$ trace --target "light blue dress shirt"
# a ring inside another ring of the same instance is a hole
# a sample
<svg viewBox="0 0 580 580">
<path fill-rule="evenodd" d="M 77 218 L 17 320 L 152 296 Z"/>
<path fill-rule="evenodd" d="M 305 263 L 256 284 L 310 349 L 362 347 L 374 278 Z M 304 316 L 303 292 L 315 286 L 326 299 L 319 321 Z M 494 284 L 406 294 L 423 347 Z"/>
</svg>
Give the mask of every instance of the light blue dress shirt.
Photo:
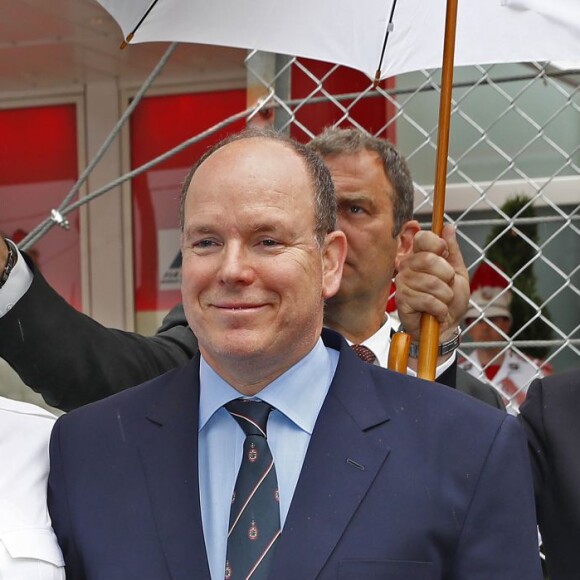
<svg viewBox="0 0 580 580">
<path fill-rule="evenodd" d="M 229 518 L 231 499 L 240 464 L 245 436 L 241 428 L 222 405 L 242 395 L 227 383 L 201 358 L 200 369 L 199 479 L 203 530 L 211 576 L 213 580 L 223 580 L 224 576 Z M 339 356 L 337 351 L 326 347 L 320 338 L 312 351 L 295 365 L 261 391 L 256 397 L 272 405 L 275 409 L 270 415 L 267 428 L 268 440 L 275 463 L 280 495 L 280 519 L 283 528 L 315 423 L 335 372 Z"/>
</svg>

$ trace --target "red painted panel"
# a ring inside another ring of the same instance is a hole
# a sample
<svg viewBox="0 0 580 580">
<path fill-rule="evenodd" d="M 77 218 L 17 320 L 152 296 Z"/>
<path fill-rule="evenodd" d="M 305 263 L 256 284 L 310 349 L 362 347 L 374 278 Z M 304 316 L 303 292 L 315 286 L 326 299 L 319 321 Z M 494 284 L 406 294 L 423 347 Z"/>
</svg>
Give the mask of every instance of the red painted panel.
<svg viewBox="0 0 580 580">
<path fill-rule="evenodd" d="M 50 215 L 51 209 L 58 207 L 78 177 L 76 107 L 73 103 L 60 105 L 8 109 L 0 110 L 0 230 L 7 235 L 19 240 Z M 77 213 L 68 215 L 71 227 L 69 232 L 55 226 L 31 249 L 30 254 L 35 257 L 46 278 L 61 295 L 77 308 L 81 308 L 79 225 Z"/>
<path fill-rule="evenodd" d="M 351 119 L 373 134 L 387 138 L 392 142 L 396 142 L 395 124 L 391 123 L 387 129 L 384 129 L 388 119 L 392 118 L 395 112 L 393 105 L 386 101 L 383 95 L 371 90 L 366 97 L 353 104 L 354 99 L 340 100 L 340 106 L 330 100 L 314 104 L 305 104 L 296 110 L 296 120 L 314 134 L 319 134 L 325 127 L 337 125 L 343 127 L 352 126 Z M 334 65 L 308 59 L 298 59 L 311 74 L 307 73 L 295 64 L 292 69 L 292 99 L 302 99 L 310 95 L 315 98 L 324 97 L 326 93 L 335 96 L 363 91 L 369 87 L 371 81 L 362 73 L 346 67 L 338 67 L 334 72 L 330 72 Z M 303 142 L 308 140 L 308 135 L 295 124 L 291 131 L 293 137 Z M 382 89 L 395 87 L 395 78 L 381 82 Z M 319 80 L 322 80 L 323 93 L 320 89 Z M 348 108 L 348 114 L 343 110 Z"/>
</svg>

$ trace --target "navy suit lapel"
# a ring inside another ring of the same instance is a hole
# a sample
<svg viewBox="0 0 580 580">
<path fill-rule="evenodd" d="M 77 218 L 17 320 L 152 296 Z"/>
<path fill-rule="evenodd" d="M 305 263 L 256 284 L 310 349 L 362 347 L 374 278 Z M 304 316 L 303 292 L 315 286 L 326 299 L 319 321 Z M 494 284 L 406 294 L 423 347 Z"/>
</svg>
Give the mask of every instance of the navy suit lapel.
<svg viewBox="0 0 580 580">
<path fill-rule="evenodd" d="M 340 361 L 328 394 L 320 413 L 311 439 L 301 474 L 277 550 L 271 577 L 281 580 L 313 580 L 326 562 L 389 453 L 385 435 L 389 416 L 376 395 L 376 386 L 371 373 L 372 366 L 361 362 L 335 333 L 324 332 L 323 336 L 327 345 L 341 349 Z"/>
<path fill-rule="evenodd" d="M 173 579 L 178 580 L 210 580 L 203 534 L 199 493 L 198 470 L 198 418 L 199 396 L 199 356 L 170 377 L 167 384 L 160 387 L 159 399 L 152 404 L 147 414 L 146 435 L 140 450 L 159 538 Z"/>
</svg>

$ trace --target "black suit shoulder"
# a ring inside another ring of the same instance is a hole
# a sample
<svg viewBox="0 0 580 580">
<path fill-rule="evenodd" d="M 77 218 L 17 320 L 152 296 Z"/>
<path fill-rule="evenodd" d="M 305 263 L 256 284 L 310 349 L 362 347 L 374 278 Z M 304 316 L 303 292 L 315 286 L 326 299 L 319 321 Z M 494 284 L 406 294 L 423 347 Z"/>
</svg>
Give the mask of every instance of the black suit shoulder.
<svg viewBox="0 0 580 580">
<path fill-rule="evenodd" d="M 505 411 L 505 406 L 498 392 L 492 386 L 485 383 L 474 377 L 458 366 L 456 360 L 452 365 L 437 378 L 437 382 L 441 384 L 446 385 L 477 399 L 495 408 Z"/>
<path fill-rule="evenodd" d="M 498 409 L 505 410 L 505 406 L 499 394 L 496 389 L 474 377 L 464 370 L 458 367 L 457 371 L 456 386 L 457 390 L 461 391 Z"/>
<path fill-rule="evenodd" d="M 89 317 L 77 311 L 53 290 L 33 264 L 29 263 L 34 275 L 31 287 L 6 315 L 0 319 L 0 354 L 12 367 L 26 384 L 41 394 L 49 404 L 66 411 L 100 399 L 131 386 L 139 384 L 187 362 L 197 350 L 197 341 L 186 323 L 182 308 L 177 307 L 169 313 L 157 336 L 145 337 L 138 334 L 104 327 Z"/>
</svg>

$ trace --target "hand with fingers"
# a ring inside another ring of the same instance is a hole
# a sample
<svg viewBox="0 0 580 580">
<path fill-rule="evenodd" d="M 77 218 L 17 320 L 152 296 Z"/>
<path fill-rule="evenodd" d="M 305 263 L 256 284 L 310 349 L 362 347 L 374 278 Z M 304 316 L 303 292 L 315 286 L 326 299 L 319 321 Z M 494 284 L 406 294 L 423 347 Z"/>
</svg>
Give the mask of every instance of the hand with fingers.
<svg viewBox="0 0 580 580">
<path fill-rule="evenodd" d="M 411 335 L 413 342 L 419 342 L 421 315 L 427 313 L 435 317 L 439 323 L 439 342 L 444 343 L 455 334 L 468 305 L 469 295 L 469 276 L 457 240 L 454 226 L 448 224 L 444 228 L 441 237 L 429 231 L 420 231 L 414 236 L 412 252 L 398 263 L 398 273 L 396 277 L 396 299 L 399 317 L 406 332 Z"/>
</svg>

